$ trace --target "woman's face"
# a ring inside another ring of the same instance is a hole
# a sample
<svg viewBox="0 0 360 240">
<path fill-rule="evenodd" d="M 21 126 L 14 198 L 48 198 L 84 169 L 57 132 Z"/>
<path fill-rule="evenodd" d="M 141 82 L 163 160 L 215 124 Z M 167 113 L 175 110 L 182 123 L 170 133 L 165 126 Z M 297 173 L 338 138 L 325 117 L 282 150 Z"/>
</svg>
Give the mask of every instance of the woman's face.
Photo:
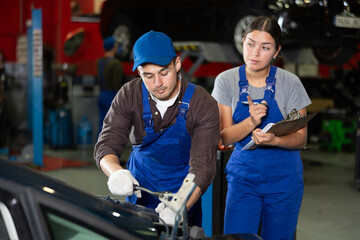
<svg viewBox="0 0 360 240">
<path fill-rule="evenodd" d="M 276 49 L 275 42 L 272 36 L 268 33 L 263 31 L 256 30 L 247 34 L 243 41 L 243 55 L 245 63 L 248 69 L 255 71 L 260 71 L 266 69 L 270 65 L 272 60 L 276 57 L 279 52 L 281 48 Z"/>
</svg>

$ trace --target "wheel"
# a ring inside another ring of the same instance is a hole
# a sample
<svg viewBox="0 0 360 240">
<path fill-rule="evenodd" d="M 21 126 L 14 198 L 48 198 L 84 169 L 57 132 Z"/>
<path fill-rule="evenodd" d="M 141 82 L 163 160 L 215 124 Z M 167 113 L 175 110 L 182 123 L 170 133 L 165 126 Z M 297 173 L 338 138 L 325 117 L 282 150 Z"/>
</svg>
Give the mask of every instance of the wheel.
<svg viewBox="0 0 360 240">
<path fill-rule="evenodd" d="M 353 57 L 357 50 L 357 49 L 356 45 L 353 45 L 349 44 L 351 45 L 347 45 L 325 46 L 319 46 L 313 47 L 313 53 L 320 63 L 327 65 L 341 65 L 347 62 Z"/>
<path fill-rule="evenodd" d="M 243 42 L 242 40 L 243 36 L 248 24 L 256 17 L 259 16 L 256 14 L 247 14 L 237 19 L 233 32 L 233 42 L 236 49 L 239 54 L 242 55 L 243 53 Z"/>
<path fill-rule="evenodd" d="M 133 25 L 129 19 L 125 16 L 121 14 L 117 15 L 116 15 L 111 19 L 110 26 L 110 30 L 111 34 L 119 43 L 122 49 L 122 51 L 118 53 L 117 54 L 117 58 L 118 57 L 122 60 L 126 61 L 133 60 L 131 59 L 132 51 L 132 47 L 134 43 L 134 36 Z"/>
</svg>

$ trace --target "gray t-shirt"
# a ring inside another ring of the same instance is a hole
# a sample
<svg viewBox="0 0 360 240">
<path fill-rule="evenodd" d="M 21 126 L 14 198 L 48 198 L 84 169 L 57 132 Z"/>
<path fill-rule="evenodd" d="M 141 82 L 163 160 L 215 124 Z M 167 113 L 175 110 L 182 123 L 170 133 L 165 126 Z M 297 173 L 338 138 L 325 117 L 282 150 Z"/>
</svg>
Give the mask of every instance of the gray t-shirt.
<svg viewBox="0 0 360 240">
<path fill-rule="evenodd" d="M 299 78 L 294 74 L 278 67 L 275 77 L 276 78 L 275 91 L 275 99 L 285 120 L 288 115 L 294 108 L 299 111 L 312 103 L 306 91 Z M 221 73 L 216 77 L 212 96 L 221 104 L 232 107 L 232 112 L 234 113 L 237 104 L 239 100 L 239 67 L 235 67 Z M 257 99 L 263 99 L 265 87 L 260 88 L 249 85 L 248 89 L 250 97 L 254 100 Z"/>
</svg>

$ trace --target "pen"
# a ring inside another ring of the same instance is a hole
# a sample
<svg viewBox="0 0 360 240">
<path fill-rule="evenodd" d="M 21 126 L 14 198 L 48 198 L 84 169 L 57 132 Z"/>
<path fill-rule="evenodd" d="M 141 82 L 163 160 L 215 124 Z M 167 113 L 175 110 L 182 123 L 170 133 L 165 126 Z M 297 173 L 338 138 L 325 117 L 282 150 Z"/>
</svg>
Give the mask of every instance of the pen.
<svg viewBox="0 0 360 240">
<path fill-rule="evenodd" d="M 258 105 L 259 104 L 263 105 L 267 107 L 269 105 L 265 102 L 259 102 L 261 103 L 257 102 L 254 102 L 254 105 Z M 243 101 L 240 103 L 246 104 L 244 105 L 249 105 L 249 102 L 247 101 Z"/>
</svg>

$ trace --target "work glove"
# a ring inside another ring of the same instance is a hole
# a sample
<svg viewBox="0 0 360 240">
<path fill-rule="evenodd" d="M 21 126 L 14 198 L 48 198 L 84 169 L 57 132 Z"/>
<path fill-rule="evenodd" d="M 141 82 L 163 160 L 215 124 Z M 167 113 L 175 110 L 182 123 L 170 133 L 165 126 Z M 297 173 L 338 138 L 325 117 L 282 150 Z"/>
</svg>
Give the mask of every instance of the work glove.
<svg viewBox="0 0 360 240">
<path fill-rule="evenodd" d="M 129 170 L 121 169 L 112 173 L 109 178 L 107 184 L 109 189 L 111 193 L 115 195 L 126 196 L 130 196 L 134 194 L 134 185 L 140 186 L 139 185 L 138 181 L 133 177 Z M 141 192 L 142 191 L 139 190 L 135 191 L 135 195 L 139 198 L 141 198 Z"/>
<path fill-rule="evenodd" d="M 177 214 L 174 212 L 163 203 L 159 203 L 155 210 L 158 214 L 159 212 L 159 216 L 166 224 L 170 225 L 174 225 L 176 219 L 175 219 Z M 180 223 L 184 220 L 183 219 L 182 217 Z"/>
</svg>

